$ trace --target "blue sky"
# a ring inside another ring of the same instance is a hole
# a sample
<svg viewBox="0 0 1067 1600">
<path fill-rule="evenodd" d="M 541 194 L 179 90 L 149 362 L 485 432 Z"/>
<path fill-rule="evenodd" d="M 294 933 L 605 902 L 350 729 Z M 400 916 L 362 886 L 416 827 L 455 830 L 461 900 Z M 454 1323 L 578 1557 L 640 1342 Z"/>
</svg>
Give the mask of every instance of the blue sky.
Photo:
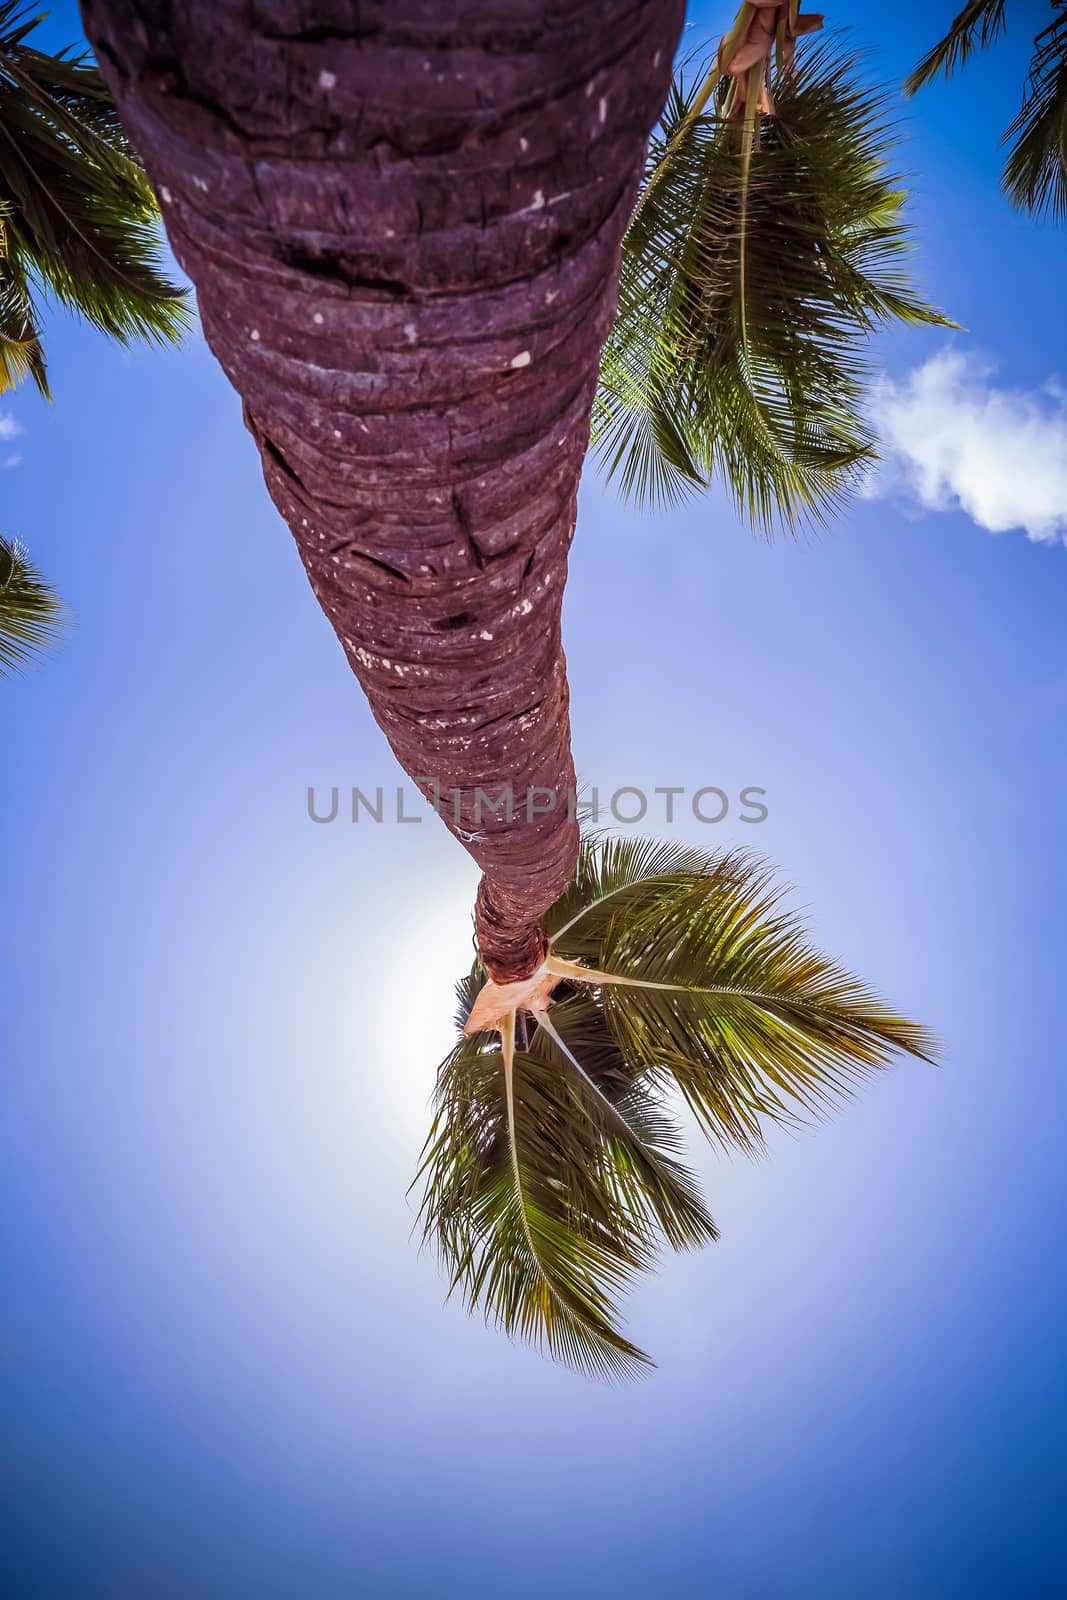
<svg viewBox="0 0 1067 1600">
<path fill-rule="evenodd" d="M 25 392 L 0 408 L 4 519 L 70 602 L 76 621 L 64 649 L 30 677 L 2 685 L 7 912 L 0 925 L 2 1105 L 6 1550 L 20 1597 L 91 1597 L 578 1596 L 913 1600 L 1062 1594 L 1067 1578 L 1063 1525 L 1063 969 L 1067 554 L 1063 541 L 1063 232 L 1018 218 L 998 192 L 996 141 L 1018 93 L 1025 25 L 1002 55 L 912 103 L 905 163 L 914 175 L 922 284 L 968 331 L 894 334 L 880 350 L 892 383 L 877 401 L 893 447 L 880 488 L 816 540 L 766 547 L 741 528 L 720 496 L 651 518 L 587 475 L 565 609 L 577 764 L 588 782 L 766 788 L 767 822 L 684 827 L 694 842 L 755 844 L 782 867 L 820 940 L 947 1040 L 944 1067 L 900 1066 L 818 1132 L 777 1137 L 760 1165 L 695 1148 L 723 1241 L 699 1256 L 672 1261 L 630 1301 L 630 1328 L 660 1364 L 642 1384 L 611 1390 L 571 1376 L 447 1305 L 436 1265 L 411 1242 L 413 1175 L 436 1063 L 450 1040 L 451 978 L 467 961 L 475 869 L 441 828 L 310 823 L 306 787 L 395 785 L 400 778 L 265 493 L 235 397 L 199 341 L 177 353 L 117 351 L 58 316 L 48 330 L 54 407 Z M 897 80 L 930 39 L 930 7 L 897 7 L 891 32 L 857 4 L 835 12 Z M 78 26 L 66 7 L 48 26 L 62 40 Z"/>
</svg>

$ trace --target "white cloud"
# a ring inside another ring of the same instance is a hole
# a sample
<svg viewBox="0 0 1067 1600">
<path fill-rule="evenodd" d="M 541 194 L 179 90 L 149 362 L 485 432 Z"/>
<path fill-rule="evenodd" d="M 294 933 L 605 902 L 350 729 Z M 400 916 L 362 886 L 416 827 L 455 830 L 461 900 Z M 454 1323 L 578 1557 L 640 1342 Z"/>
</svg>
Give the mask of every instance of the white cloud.
<svg viewBox="0 0 1067 1600">
<path fill-rule="evenodd" d="M 995 386 L 992 368 L 975 358 L 947 349 L 897 381 L 884 380 L 874 397 L 874 421 L 882 441 L 884 461 L 866 493 L 881 496 L 902 492 L 928 510 L 963 510 L 977 525 L 994 533 L 1019 528 L 1032 540 L 1067 543 L 1067 396 L 1054 382 L 1032 392 Z"/>
<path fill-rule="evenodd" d="M 9 441 L 22 434 L 24 429 L 14 416 L 9 413 L 0 413 L 0 441 Z"/>
<path fill-rule="evenodd" d="M 0 464 L 0 469 L 6 470 L 17 467 L 22 462 L 22 455 L 15 453 L 7 456 Z"/>
</svg>

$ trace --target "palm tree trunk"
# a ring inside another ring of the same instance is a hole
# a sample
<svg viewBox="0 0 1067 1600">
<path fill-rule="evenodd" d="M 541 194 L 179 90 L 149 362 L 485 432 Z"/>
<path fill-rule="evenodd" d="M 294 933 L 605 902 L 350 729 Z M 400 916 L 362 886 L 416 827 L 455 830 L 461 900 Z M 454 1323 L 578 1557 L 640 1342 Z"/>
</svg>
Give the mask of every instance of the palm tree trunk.
<svg viewBox="0 0 1067 1600">
<path fill-rule="evenodd" d="M 683 9 L 682 0 L 265 0 L 253 8 L 235 0 L 84 0 L 84 22 L 129 132 L 156 186 L 174 253 L 196 285 L 207 340 L 241 396 L 271 495 L 292 531 L 312 585 L 400 763 L 429 796 L 439 784 L 442 817 L 483 869 L 476 914 L 478 946 L 499 981 L 527 976 L 544 954 L 540 919 L 573 873 L 578 841 L 560 610 L 599 352 L 613 312 L 619 241 L 634 204 L 647 137 L 666 95 Z"/>
</svg>

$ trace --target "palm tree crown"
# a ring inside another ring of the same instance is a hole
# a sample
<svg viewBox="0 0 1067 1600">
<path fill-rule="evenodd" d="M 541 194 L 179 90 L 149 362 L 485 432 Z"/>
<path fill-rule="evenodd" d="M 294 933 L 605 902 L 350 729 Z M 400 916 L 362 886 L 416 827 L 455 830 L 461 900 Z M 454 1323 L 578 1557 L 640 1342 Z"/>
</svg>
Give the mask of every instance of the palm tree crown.
<svg viewBox="0 0 1067 1600">
<path fill-rule="evenodd" d="M 167 343 L 178 339 L 191 320 L 185 294 L 163 275 L 156 202 L 146 174 L 127 144 L 107 88 L 87 55 L 46 54 L 25 42 L 41 18 L 22 12 L 17 0 L 0 0 L 0 393 L 29 376 L 46 397 L 49 393 L 41 341 L 38 296 L 42 291 L 122 343 L 138 337 Z"/>
<path fill-rule="evenodd" d="M 687 1250 L 718 1237 L 692 1173 L 678 1160 L 682 1136 L 668 1101 L 680 1097 L 708 1136 L 723 1146 L 759 1152 L 767 1125 L 823 1117 L 864 1078 L 902 1052 L 930 1061 L 937 1047 L 927 1031 L 901 1017 L 858 980 L 813 949 L 796 917 L 781 909 L 766 866 L 747 854 L 718 855 L 645 840 L 585 840 L 575 878 L 545 921 L 551 940 L 544 969 L 556 992 L 500 1017 L 492 1033 L 479 1028 L 483 973 L 478 964 L 458 987 L 460 1039 L 438 1071 L 436 1116 L 423 1155 L 422 1225 L 438 1249 L 453 1288 L 512 1333 L 531 1340 L 572 1366 L 611 1377 L 649 1360 L 619 1329 L 618 1294 L 653 1264 L 660 1243 Z"/>
<path fill-rule="evenodd" d="M 605 345 L 592 436 L 610 474 L 650 500 L 675 500 L 717 478 L 732 494 L 743 514 L 761 528 L 819 518 L 855 489 L 876 450 L 865 407 L 870 365 L 864 350 L 872 330 L 887 322 L 952 324 L 913 291 L 906 270 L 911 236 L 901 217 L 905 194 L 889 165 L 894 139 L 887 95 L 860 82 L 856 55 L 825 43 L 800 60 L 780 50 L 776 70 L 758 56 L 748 68 L 749 81 L 727 70 L 730 48 L 743 63 L 760 48 L 734 29 L 710 65 L 675 80 L 658 134 L 650 145 L 644 188 L 624 241 L 618 317 Z M 768 8 L 747 7 L 740 14 L 751 32 Z"/>
</svg>

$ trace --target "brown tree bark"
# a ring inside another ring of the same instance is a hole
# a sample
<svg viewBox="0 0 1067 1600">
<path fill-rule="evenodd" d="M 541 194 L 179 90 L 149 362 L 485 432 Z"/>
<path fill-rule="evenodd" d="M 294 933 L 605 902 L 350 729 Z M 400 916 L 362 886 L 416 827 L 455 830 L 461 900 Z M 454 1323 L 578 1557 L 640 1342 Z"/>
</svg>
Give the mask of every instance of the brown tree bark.
<svg viewBox="0 0 1067 1600">
<path fill-rule="evenodd" d="M 544 953 L 540 919 L 573 873 L 578 842 L 560 610 L 600 348 L 613 311 L 619 241 L 635 200 L 647 136 L 663 104 L 684 8 L 679 0 L 83 0 L 84 23 L 132 140 L 153 178 L 174 252 L 196 286 L 206 338 L 242 398 L 270 493 L 293 533 L 311 583 L 400 763 L 428 795 L 438 783 L 444 820 L 483 869 L 476 911 L 477 941 L 488 969 L 501 982 L 529 975 Z M 506 787 L 515 808 L 489 809 Z"/>
</svg>

